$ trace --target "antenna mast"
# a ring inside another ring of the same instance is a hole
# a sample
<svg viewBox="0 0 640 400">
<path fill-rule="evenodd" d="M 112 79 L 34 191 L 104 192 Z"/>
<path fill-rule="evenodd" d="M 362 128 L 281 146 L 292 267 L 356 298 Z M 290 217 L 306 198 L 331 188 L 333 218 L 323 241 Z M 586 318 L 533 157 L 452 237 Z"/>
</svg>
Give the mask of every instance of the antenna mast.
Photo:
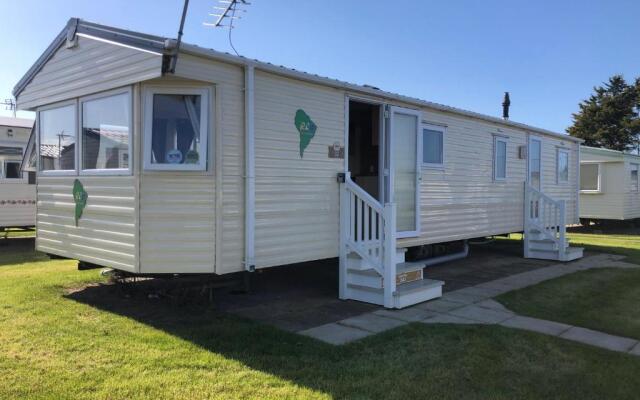
<svg viewBox="0 0 640 400">
<path fill-rule="evenodd" d="M 224 6 L 220 7 L 219 5 L 213 8 L 220 11 L 218 14 L 210 13 L 209 15 L 217 18 L 214 23 L 203 23 L 203 25 L 208 26 L 217 27 L 221 27 L 226 26 L 222 24 L 225 18 L 229 18 L 230 22 L 229 28 L 232 28 L 232 24 L 234 19 L 241 19 L 241 17 L 235 15 L 235 12 L 238 11 L 246 12 L 246 10 L 238 9 L 238 5 L 248 5 L 252 4 L 245 0 L 219 0 L 219 3 Z"/>
<path fill-rule="evenodd" d="M 0 103 L 1 104 L 5 106 L 5 110 L 9 110 L 12 111 L 13 116 L 15 119 L 16 115 L 16 111 L 17 109 L 16 104 L 13 99 L 9 98 L 10 99 L 5 99 L 4 102 Z"/>
</svg>

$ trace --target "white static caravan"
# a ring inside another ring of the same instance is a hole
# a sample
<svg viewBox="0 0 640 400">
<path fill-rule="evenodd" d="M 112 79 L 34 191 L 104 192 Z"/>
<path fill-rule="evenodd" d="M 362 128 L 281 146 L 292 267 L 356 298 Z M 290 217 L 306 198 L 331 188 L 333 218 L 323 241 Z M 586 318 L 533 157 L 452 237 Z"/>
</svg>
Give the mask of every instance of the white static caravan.
<svg viewBox="0 0 640 400">
<path fill-rule="evenodd" d="M 0 231 L 13 227 L 35 227 L 36 207 L 36 196 L 35 175 L 22 171 L 21 164 L 27 143 L 31 135 L 34 121 L 29 119 L 6 117 L 0 117 Z"/>
<path fill-rule="evenodd" d="M 186 44 L 176 50 L 176 41 L 73 19 L 13 90 L 20 108 L 38 112 L 40 163 L 38 177 L 37 248 L 41 251 L 135 274 L 189 273 L 225 274 L 335 257 L 340 257 L 339 297 L 353 299 L 399 308 L 440 296 L 442 283 L 425 279 L 422 268 L 429 262 L 405 262 L 405 250 L 493 235 L 526 231 L 524 256 L 564 260 L 581 257 L 581 250 L 568 247 L 563 227 L 578 221 L 579 140 L 537 128 L 331 79 Z M 43 153 L 64 132 L 59 168 L 43 162 Z M 126 145 L 112 150 L 112 140 L 103 138 L 114 129 L 126 134 Z M 111 157 L 99 159 L 102 146 Z"/>
<path fill-rule="evenodd" d="M 640 156 L 613 150 L 591 147 L 581 146 L 581 166 L 580 217 L 583 223 L 587 224 L 595 220 L 630 220 L 640 218 L 640 184 L 639 180 Z"/>
</svg>

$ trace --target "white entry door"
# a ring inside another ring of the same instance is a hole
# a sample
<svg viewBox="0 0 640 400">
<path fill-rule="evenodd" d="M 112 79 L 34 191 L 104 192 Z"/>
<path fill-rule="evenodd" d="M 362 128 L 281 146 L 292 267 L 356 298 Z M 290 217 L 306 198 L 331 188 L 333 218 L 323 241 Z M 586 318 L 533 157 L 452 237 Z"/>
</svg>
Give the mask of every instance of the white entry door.
<svg viewBox="0 0 640 400">
<path fill-rule="evenodd" d="M 387 148 L 389 171 L 389 179 L 388 186 L 390 194 L 390 201 L 396 203 L 397 211 L 397 217 L 396 221 L 398 238 L 419 236 L 420 231 L 419 210 L 420 164 L 419 154 L 421 147 L 419 131 L 421 115 L 419 111 L 397 107 L 390 107 Z"/>
</svg>

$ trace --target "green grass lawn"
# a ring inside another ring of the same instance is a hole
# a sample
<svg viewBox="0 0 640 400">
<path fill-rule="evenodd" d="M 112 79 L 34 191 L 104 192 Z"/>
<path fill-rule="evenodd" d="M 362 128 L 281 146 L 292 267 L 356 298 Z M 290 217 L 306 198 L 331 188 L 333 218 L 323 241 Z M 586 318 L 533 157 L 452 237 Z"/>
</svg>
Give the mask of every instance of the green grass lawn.
<svg viewBox="0 0 640 400">
<path fill-rule="evenodd" d="M 14 228 L 8 228 L 4 231 L 0 230 L 0 239 L 7 237 L 10 238 L 16 238 L 35 237 L 35 230 L 29 230 Z"/>
<path fill-rule="evenodd" d="M 49 260 L 23 247 L 22 251 L 0 246 L 0 398 L 166 399 L 237 398 L 275 399 L 286 398 L 408 399 L 417 398 L 563 398 L 567 399 L 636 398 L 640 390 L 640 358 L 590 347 L 550 337 L 493 326 L 430 326 L 413 324 L 340 347 L 336 347 L 253 322 L 232 317 L 202 306 L 177 306 L 161 300 L 134 295 L 125 295 L 112 285 L 103 285 L 97 271 L 76 271 L 73 261 Z"/>
<path fill-rule="evenodd" d="M 569 275 L 500 296 L 498 300 L 514 311 L 525 315 L 558 321 L 624 336 L 640 339 L 640 270 L 629 270 L 607 269 L 605 264 L 602 269 L 589 270 Z M 568 233 L 572 245 L 583 246 L 587 249 L 615 253 L 627 256 L 625 261 L 640 264 L 640 233 L 637 228 L 628 230 L 624 233 L 592 233 L 587 230 Z"/>
</svg>

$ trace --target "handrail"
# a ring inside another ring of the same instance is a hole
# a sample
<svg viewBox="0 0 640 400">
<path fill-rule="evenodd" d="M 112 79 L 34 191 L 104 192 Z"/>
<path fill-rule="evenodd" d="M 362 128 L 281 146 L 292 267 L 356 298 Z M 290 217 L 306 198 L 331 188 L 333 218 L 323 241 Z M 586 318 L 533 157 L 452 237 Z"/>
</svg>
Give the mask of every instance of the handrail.
<svg viewBox="0 0 640 400">
<path fill-rule="evenodd" d="M 352 192 L 357 196 L 363 200 L 368 206 L 372 208 L 379 213 L 383 212 L 384 208 L 380 202 L 374 198 L 367 192 L 358 185 L 351 179 L 349 173 L 345 177 L 345 185 L 346 189 Z"/>
<path fill-rule="evenodd" d="M 566 204 L 564 200 L 556 200 L 525 182 L 525 227 L 525 253 L 528 253 L 529 241 L 527 237 L 532 226 L 536 227 L 543 234 L 550 239 L 554 241 L 561 256 L 562 257 L 566 249 Z"/>
</svg>

